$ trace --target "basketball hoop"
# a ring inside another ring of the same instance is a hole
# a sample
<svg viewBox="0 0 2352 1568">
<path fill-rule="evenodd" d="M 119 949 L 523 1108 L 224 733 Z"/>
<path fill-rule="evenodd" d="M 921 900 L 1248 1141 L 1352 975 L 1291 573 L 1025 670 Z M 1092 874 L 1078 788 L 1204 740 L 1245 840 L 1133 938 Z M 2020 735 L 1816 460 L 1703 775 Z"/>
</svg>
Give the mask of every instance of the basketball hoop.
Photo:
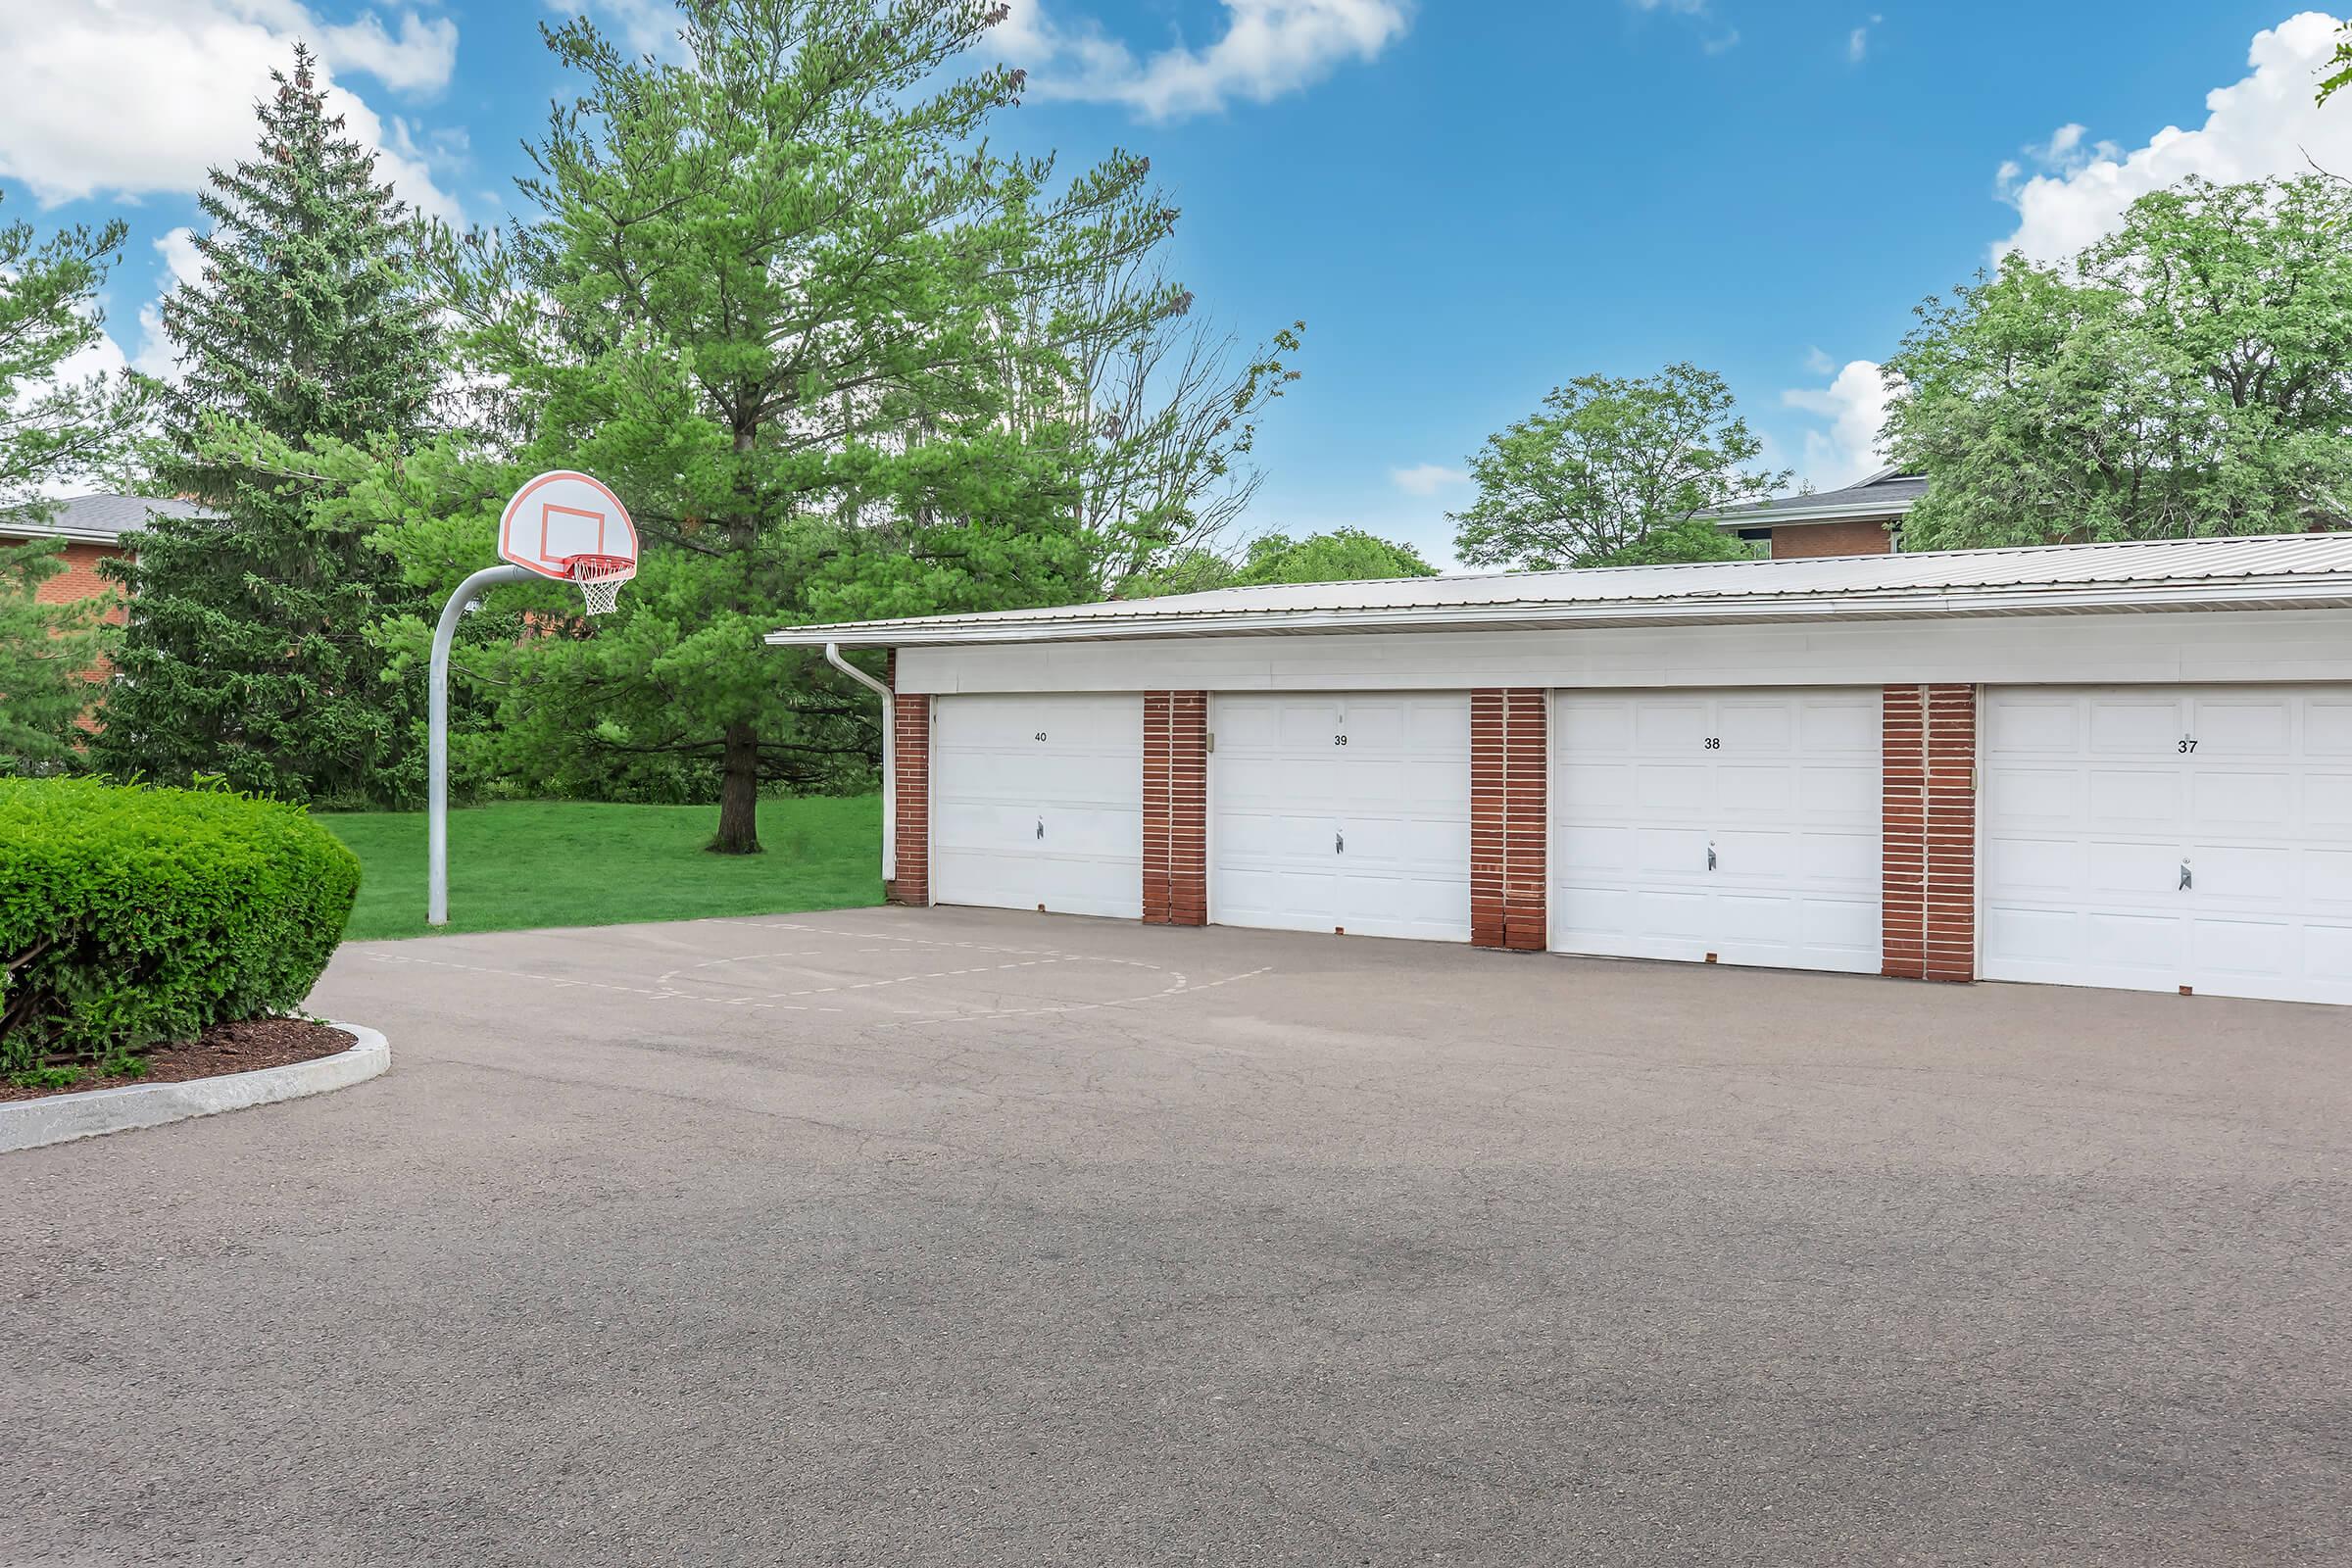
<svg viewBox="0 0 2352 1568">
<path fill-rule="evenodd" d="M 565 576 L 581 590 L 587 615 L 594 616 L 610 612 L 615 609 L 620 586 L 634 575 L 636 562 L 626 557 L 593 554 L 581 554 L 564 558 Z"/>
</svg>

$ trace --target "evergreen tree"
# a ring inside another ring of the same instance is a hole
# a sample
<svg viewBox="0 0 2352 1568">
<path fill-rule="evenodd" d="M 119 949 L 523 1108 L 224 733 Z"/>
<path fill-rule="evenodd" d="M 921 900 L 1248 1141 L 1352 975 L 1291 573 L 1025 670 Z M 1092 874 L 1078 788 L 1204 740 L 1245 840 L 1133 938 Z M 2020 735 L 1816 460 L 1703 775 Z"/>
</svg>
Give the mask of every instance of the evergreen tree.
<svg viewBox="0 0 2352 1568">
<path fill-rule="evenodd" d="M 167 299 L 162 314 L 186 377 L 164 395 L 172 447 L 159 468 L 165 485 L 211 508 L 218 516 L 157 520 L 119 574 L 137 596 L 100 751 L 109 767 L 171 782 L 215 773 L 234 786 L 297 800 L 404 801 L 421 793 L 421 683 L 391 679 L 369 624 L 416 604 L 391 558 L 368 545 L 365 528 L 314 508 L 318 486 L 257 462 L 263 448 L 322 438 L 402 446 L 426 430 L 435 392 L 435 332 L 418 281 L 405 207 L 374 176 L 373 160 L 326 111 L 308 51 L 298 47 L 293 71 L 259 107 L 260 153 L 229 172 L 214 171 L 201 202 L 212 231 L 196 242 L 204 272 Z"/>
<path fill-rule="evenodd" d="M 96 291 L 121 251 L 125 229 L 119 220 L 98 228 L 73 226 L 37 243 L 29 223 L 0 224 L 0 535 L 45 520 L 56 505 L 50 497 L 67 482 L 117 482 L 118 471 L 132 464 L 149 406 L 149 389 L 130 376 L 74 375 L 72 362 L 104 336 Z M 61 604 L 41 603 L 38 589 L 63 568 L 60 541 L 38 539 L 0 548 L 0 775 L 57 770 L 80 765 L 82 727 L 111 630 L 104 620 L 112 600 L 95 598 Z"/>
<path fill-rule="evenodd" d="M 549 30 L 556 55 L 587 80 L 578 102 L 557 109 L 525 191 L 541 220 L 495 244 L 482 235 L 449 259 L 451 306 L 468 321 L 468 365 L 535 412 L 535 437 L 501 482 L 463 485 L 464 503 L 390 530 L 402 558 L 442 592 L 485 559 L 497 495 L 533 466 L 581 467 L 612 483 L 639 522 L 644 566 L 614 613 L 559 634 L 517 638 L 497 617 L 528 608 L 546 629 L 567 602 L 553 591 L 503 591 L 463 662 L 499 681 L 499 735 L 514 774 L 571 788 L 623 760 L 680 763 L 715 772 L 720 809 L 713 850 L 752 854 L 761 785 L 820 788 L 869 774 L 874 704 L 813 659 L 764 648 L 761 635 L 783 621 L 1066 602 L 1089 596 L 1097 547 L 1080 524 L 1081 432 L 1065 419 L 1013 417 L 1011 386 L 1072 373 L 1066 345 L 1146 331 L 1182 308 L 1179 287 L 1148 283 L 1083 298 L 1074 285 L 1152 252 L 1175 219 L 1148 188 L 1145 160 L 1125 154 L 1065 179 L 1046 160 L 1001 156 L 987 140 L 992 121 L 1017 103 L 1022 77 L 971 56 L 1006 12 L 985 0 L 686 0 L 678 61 L 631 59 L 582 20 Z M 416 480 L 389 475 L 386 497 Z M 1030 330 L 1041 298 L 1052 319 Z"/>
<path fill-rule="evenodd" d="M 64 569 L 62 540 L 37 539 L 12 546 L 0 545 L 0 777 L 74 769 L 79 765 L 83 715 L 91 705 L 92 683 L 109 647 L 113 628 L 104 619 L 112 601 L 101 595 L 48 605 L 39 599 L 40 585 Z"/>
<path fill-rule="evenodd" d="M 48 514 L 59 487 L 71 481 L 119 483 L 123 470 L 136 466 L 136 450 L 151 410 L 150 388 L 125 370 L 115 376 L 74 374 L 74 360 L 104 340 L 104 318 L 97 293 L 121 253 L 127 226 L 118 219 L 96 229 L 76 224 L 37 242 L 29 222 L 0 223 L 0 534 L 10 521 L 39 522 Z"/>
</svg>

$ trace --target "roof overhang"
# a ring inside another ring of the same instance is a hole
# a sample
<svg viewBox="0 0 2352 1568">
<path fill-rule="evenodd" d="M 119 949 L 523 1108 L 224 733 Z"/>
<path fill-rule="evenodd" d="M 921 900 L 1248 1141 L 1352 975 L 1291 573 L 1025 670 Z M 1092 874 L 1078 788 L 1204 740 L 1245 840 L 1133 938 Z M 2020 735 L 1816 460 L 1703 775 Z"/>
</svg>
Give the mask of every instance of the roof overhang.
<svg viewBox="0 0 2352 1568">
<path fill-rule="evenodd" d="M 53 522 L 31 523 L 19 520 L 0 519 L 0 537 L 26 539 L 56 538 L 71 542 L 90 543 L 113 546 L 125 546 L 124 536 L 119 532 L 99 528 L 75 527 Z"/>
<path fill-rule="evenodd" d="M 1896 523 L 1910 509 L 1910 503 L 1880 500 L 1868 503 L 1811 507 L 1793 506 L 1764 510 L 1708 514 L 1705 519 L 1721 530 L 1769 529 L 1785 525 L 1869 520 Z"/>
<path fill-rule="evenodd" d="M 791 627 L 767 634 L 766 643 L 781 647 L 906 648 L 1246 636 L 1505 631 L 1653 626 L 1833 623 L 1841 621 L 2096 613 L 2352 609 L 2352 571 L 2294 577 L 2081 586 L 2006 586 L 1967 589 L 1846 591 L 1823 594 L 1703 595 L 1649 601 L 1558 604 L 1524 602 L 1366 609 L 1216 611 L 1054 616 L 1044 611 L 1029 618 L 943 617 Z"/>
</svg>

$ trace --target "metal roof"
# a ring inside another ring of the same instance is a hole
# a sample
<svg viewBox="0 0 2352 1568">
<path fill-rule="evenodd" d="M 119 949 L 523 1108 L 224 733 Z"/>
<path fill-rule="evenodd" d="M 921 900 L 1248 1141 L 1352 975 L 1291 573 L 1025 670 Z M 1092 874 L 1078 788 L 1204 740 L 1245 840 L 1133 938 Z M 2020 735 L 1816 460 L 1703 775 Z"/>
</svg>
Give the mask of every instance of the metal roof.
<svg viewBox="0 0 2352 1568">
<path fill-rule="evenodd" d="M 15 537 L 56 537 L 88 542 L 117 543 L 125 535 L 144 531 L 153 513 L 182 517 L 212 515 L 206 509 L 187 501 L 107 493 L 93 493 L 57 499 L 49 504 L 44 515 L 20 515 L 0 513 L 0 535 Z"/>
<path fill-rule="evenodd" d="M 1874 556 L 1775 560 L 1251 587 L 1135 601 L 784 628 L 766 638 L 774 645 L 896 647 L 1195 636 L 1644 625 L 2182 610 L 2352 608 L 2352 532 L 2132 542 Z"/>
</svg>

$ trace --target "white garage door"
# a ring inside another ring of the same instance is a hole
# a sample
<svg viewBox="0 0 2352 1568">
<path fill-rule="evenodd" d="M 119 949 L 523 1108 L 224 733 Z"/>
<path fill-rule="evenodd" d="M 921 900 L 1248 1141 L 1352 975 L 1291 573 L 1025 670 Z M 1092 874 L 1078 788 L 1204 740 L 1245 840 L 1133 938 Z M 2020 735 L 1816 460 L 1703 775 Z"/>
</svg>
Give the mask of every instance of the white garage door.
<svg viewBox="0 0 2352 1568">
<path fill-rule="evenodd" d="M 1882 968 L 1882 727 L 1880 692 L 1867 689 L 1788 693 L 1733 691 L 1600 695 L 1557 692 L 1553 711 L 1553 850 L 1549 920 L 1555 952 L 1684 959 L 1876 973 Z"/>
<path fill-rule="evenodd" d="M 1465 942 L 1470 936 L 1470 715 L 1466 693 L 1215 697 L 1212 717 L 1209 918 L 1217 924 Z"/>
<path fill-rule="evenodd" d="M 935 701 L 930 786 L 932 893 L 934 902 L 1140 919 L 1142 912 L 1142 703 L 1139 696 L 942 696 Z"/>
<path fill-rule="evenodd" d="M 1983 795 L 1983 973 L 1992 978 L 2352 1004 L 2352 688 L 2119 688 L 1994 690 L 1986 698 Z"/>
</svg>

